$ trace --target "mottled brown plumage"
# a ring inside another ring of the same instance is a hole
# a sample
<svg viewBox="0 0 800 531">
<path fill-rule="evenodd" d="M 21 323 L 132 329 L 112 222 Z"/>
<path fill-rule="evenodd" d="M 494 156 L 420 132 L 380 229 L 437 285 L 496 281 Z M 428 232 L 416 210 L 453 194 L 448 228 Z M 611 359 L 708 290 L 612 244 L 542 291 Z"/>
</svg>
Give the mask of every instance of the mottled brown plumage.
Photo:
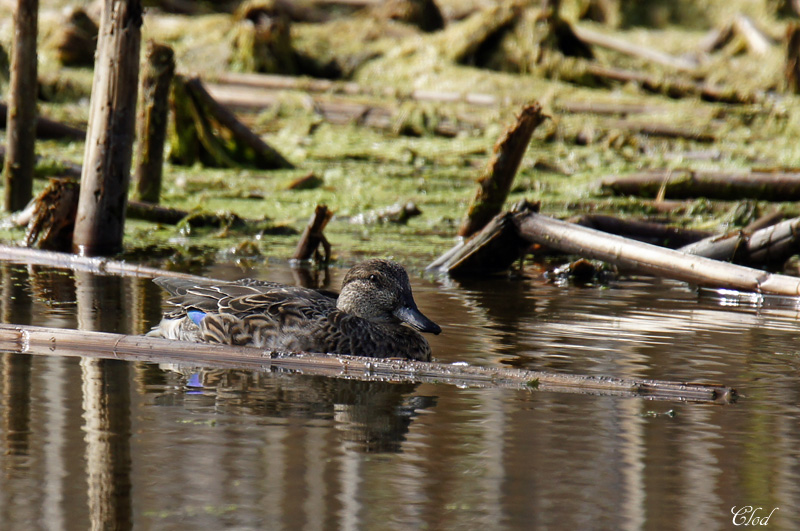
<svg viewBox="0 0 800 531">
<path fill-rule="evenodd" d="M 377 357 L 396 357 L 429 361 L 431 353 L 428 343 L 418 331 L 437 334 L 442 330 L 418 310 L 414 302 L 408 277 L 404 269 L 394 262 L 376 259 L 357 264 L 345 275 L 340 296 L 315 290 L 250 279 L 232 282 L 204 281 L 199 282 L 165 277 L 156 278 L 155 282 L 173 295 L 167 302 L 174 307 L 150 334 L 172 339 L 252 346 L 282 350 L 322 352 Z"/>
</svg>

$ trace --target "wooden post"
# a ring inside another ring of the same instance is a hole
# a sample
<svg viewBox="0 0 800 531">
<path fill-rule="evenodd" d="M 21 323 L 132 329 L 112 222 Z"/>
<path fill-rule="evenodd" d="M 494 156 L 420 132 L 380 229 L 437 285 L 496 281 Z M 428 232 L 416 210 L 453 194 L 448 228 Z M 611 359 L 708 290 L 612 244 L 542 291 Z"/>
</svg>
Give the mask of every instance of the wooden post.
<svg viewBox="0 0 800 531">
<path fill-rule="evenodd" d="M 166 136 L 170 87 L 175 70 L 174 51 L 168 46 L 152 42 L 147 45 L 146 59 L 142 76 L 140 101 L 136 129 L 136 134 L 138 141 L 134 180 L 136 185 L 135 196 L 138 200 L 154 203 L 159 203 L 163 168 L 164 143 Z"/>
<path fill-rule="evenodd" d="M 36 48 L 37 28 L 38 0 L 18 0 L 15 15 L 15 27 L 10 76 L 9 107 L 7 117 L 7 151 L 4 166 L 5 194 L 5 210 L 10 212 L 22 210 L 32 197 L 33 172 L 35 165 L 35 148 L 37 73 L 37 52 Z"/>
<path fill-rule="evenodd" d="M 322 263 L 328 263 L 331 251 L 330 245 L 323 233 L 324 228 L 333 216 L 333 212 L 328 209 L 326 205 L 318 205 L 303 233 L 292 257 L 292 260 L 304 261 L 305 260 L 311 260 L 314 256 L 319 246 L 322 245 L 324 250 L 324 254 L 321 259 Z"/>
<path fill-rule="evenodd" d="M 794 23 L 790 23 L 787 27 L 786 33 L 787 37 L 786 40 L 787 44 L 786 53 L 785 76 L 787 84 L 787 92 L 796 94 L 800 94 L 800 24 Z"/>
<path fill-rule="evenodd" d="M 466 238 L 478 232 L 502 210 L 520 163 L 528 146 L 533 131 L 547 118 L 537 101 L 524 106 L 515 123 L 504 132 L 495 144 L 492 157 L 485 171 L 478 181 L 479 187 L 466 216 L 459 230 L 459 235 Z"/>
<path fill-rule="evenodd" d="M 81 190 L 75 228 L 73 250 L 80 255 L 107 255 L 119 252 L 122 248 L 126 204 L 130 173 L 139 67 L 140 29 L 142 22 L 141 0 L 105 0 L 100 27 L 97 56 L 95 64 L 88 132 L 81 182 Z"/>
</svg>

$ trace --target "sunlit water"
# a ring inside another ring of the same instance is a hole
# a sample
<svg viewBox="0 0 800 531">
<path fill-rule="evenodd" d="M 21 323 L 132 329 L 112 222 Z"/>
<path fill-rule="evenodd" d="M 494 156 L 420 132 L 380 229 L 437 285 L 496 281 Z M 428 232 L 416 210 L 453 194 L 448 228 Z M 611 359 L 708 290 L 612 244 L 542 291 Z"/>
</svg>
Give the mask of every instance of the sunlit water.
<svg viewBox="0 0 800 531">
<path fill-rule="evenodd" d="M 534 391 L 458 388 L 443 384 L 398 384 L 348 381 L 284 373 L 186 369 L 174 366 L 0 353 L 0 529 L 537 529 L 734 529 L 732 509 L 753 506 L 773 530 L 800 528 L 800 360 L 798 311 L 792 307 L 730 307 L 677 283 L 642 279 L 619 282 L 609 287 L 557 287 L 535 278 L 461 282 L 412 276 L 418 306 L 445 330 L 430 341 L 438 361 L 513 366 L 564 373 L 718 382 L 737 388 L 743 398 L 730 406 Z M 2 265 L 2 317 L 5 322 L 140 334 L 157 322 L 162 304 L 160 291 L 150 281 Z M 290 283 L 297 282 L 289 267 L 274 265 L 251 271 L 219 266 L 204 273 L 221 279 L 249 275 Z M 332 269 L 328 286 L 337 287 L 344 271 Z"/>
</svg>

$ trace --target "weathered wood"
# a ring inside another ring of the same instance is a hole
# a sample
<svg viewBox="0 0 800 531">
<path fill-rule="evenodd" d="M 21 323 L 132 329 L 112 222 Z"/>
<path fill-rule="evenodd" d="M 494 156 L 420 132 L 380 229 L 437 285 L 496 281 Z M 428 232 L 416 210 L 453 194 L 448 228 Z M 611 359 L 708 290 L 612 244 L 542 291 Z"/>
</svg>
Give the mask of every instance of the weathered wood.
<svg viewBox="0 0 800 531">
<path fill-rule="evenodd" d="M 172 276 L 181 278 L 194 279 L 203 278 L 198 276 L 118 261 L 105 258 L 80 256 L 74 254 L 25 248 L 0 244 L 0 261 L 40 265 L 90 272 L 100 274 L 113 274 L 141 278 L 153 278 L 159 276 Z"/>
<path fill-rule="evenodd" d="M 595 31 L 587 27 L 577 26 L 572 26 L 577 37 L 588 44 L 599 46 L 627 55 L 640 58 L 653 63 L 680 71 L 691 72 L 695 70 L 698 66 L 697 61 L 681 57 L 671 55 L 664 52 L 643 46 L 639 44 L 633 44 L 618 38 Z"/>
<path fill-rule="evenodd" d="M 702 197 L 727 200 L 752 199 L 771 201 L 793 201 L 800 200 L 800 171 L 763 171 L 735 172 L 656 169 L 619 177 L 607 177 L 601 181 L 601 189 L 619 195 L 632 195 L 655 197 L 662 189 L 665 198 L 680 199 Z"/>
<path fill-rule="evenodd" d="M 14 21 L 14 42 L 12 52 L 9 91 L 9 111 L 7 115 L 7 150 L 3 168 L 5 189 L 4 209 L 9 212 L 22 210 L 32 198 L 33 178 L 35 163 L 36 100 L 34 96 L 37 92 L 37 57 L 36 42 L 37 38 L 38 0 L 17 0 Z"/>
<path fill-rule="evenodd" d="M 734 88 L 717 86 L 685 79 L 669 79 L 644 73 L 603 66 L 598 64 L 590 63 L 585 66 L 585 72 L 600 79 L 630 83 L 636 83 L 645 91 L 666 95 L 673 98 L 698 97 L 706 101 L 736 104 L 751 104 L 759 101 L 759 96 L 752 93 L 740 92 Z"/>
<path fill-rule="evenodd" d="M 134 172 L 135 196 L 138 200 L 157 204 L 160 199 L 164 154 L 164 145 L 166 137 L 170 87 L 175 70 L 174 51 L 168 46 L 152 42 L 148 43 L 142 76 L 140 98 L 136 129 L 137 143 L 136 162 Z"/>
<path fill-rule="evenodd" d="M 330 123 L 339 124 L 353 123 L 378 129 L 389 130 L 397 134 L 419 136 L 428 131 L 440 136 L 453 137 L 463 130 L 473 129 L 472 124 L 437 116 L 431 125 L 415 123 L 411 120 L 404 120 L 404 115 L 399 112 L 396 105 L 375 103 L 370 104 L 342 99 L 331 99 L 327 97 L 313 97 L 314 110 Z M 232 107 L 251 110 L 259 110 L 279 104 L 281 100 L 280 96 L 271 91 L 255 90 L 245 86 L 212 84 L 208 86 L 210 94 L 222 104 Z"/>
<path fill-rule="evenodd" d="M 73 233 L 78 204 L 79 187 L 77 181 L 70 179 L 62 179 L 54 178 L 42 192 L 38 194 L 33 203 L 33 212 L 27 226 L 24 243 L 28 247 L 67 252 L 71 251 L 73 242 Z"/>
<path fill-rule="evenodd" d="M 229 99 L 238 96 L 240 103 L 256 107 L 256 98 L 265 97 L 266 93 L 287 90 L 315 93 L 357 95 L 366 95 L 385 98 L 395 98 L 401 100 L 408 100 L 442 102 L 461 102 L 473 105 L 492 106 L 502 102 L 496 95 L 483 93 L 425 90 L 418 89 L 406 92 L 390 86 L 376 87 L 349 82 L 269 74 L 224 72 L 208 76 L 206 85 L 209 91 L 219 100 L 222 94 L 229 94 Z M 251 98 L 247 98 L 244 90 L 236 91 L 235 87 L 250 88 Z"/>
<path fill-rule="evenodd" d="M 237 119 L 235 115 L 218 102 L 206 89 L 199 78 L 187 78 L 177 74 L 173 83 L 173 108 L 175 119 L 173 124 L 174 130 L 171 140 L 172 147 L 171 160 L 176 163 L 189 165 L 199 160 L 204 163 L 224 167 L 237 167 L 247 165 L 262 169 L 283 169 L 293 168 L 292 164 Z M 218 129 L 224 131 L 224 140 L 219 137 Z"/>
<path fill-rule="evenodd" d="M 517 214 L 527 212 L 538 212 L 540 206 L 523 201 L 513 206 L 511 210 L 497 215 L 477 233 L 465 241 L 461 241 L 427 266 L 426 270 L 434 270 L 454 276 L 487 275 L 503 273 L 531 247 L 530 242 L 520 236 L 516 227 L 515 218 Z"/>
<path fill-rule="evenodd" d="M 88 133 L 81 182 L 81 191 L 74 235 L 74 252 L 84 255 L 104 255 L 118 253 L 122 248 L 124 226 L 134 133 L 138 84 L 140 37 L 142 18 L 141 0 L 105 0 L 100 27 L 98 50 L 95 63 Z"/>
<path fill-rule="evenodd" d="M 303 233 L 291 259 L 300 261 L 311 260 L 314 256 L 318 256 L 322 263 L 328 263 L 331 253 L 331 247 L 323 233 L 324 229 L 334 214 L 324 205 L 318 205 Z M 324 254 L 320 256 L 317 250 L 321 244 L 324 250 Z"/>
<path fill-rule="evenodd" d="M 468 237 L 478 232 L 495 216 L 501 212 L 519 166 L 525 153 L 534 130 L 547 118 L 538 102 L 533 102 L 523 107 L 515 123 L 505 130 L 494 146 L 492 157 L 478 182 L 479 186 L 458 233 L 461 237 Z"/>
<path fill-rule="evenodd" d="M 687 253 L 723 261 L 729 261 L 742 265 L 768 267 L 776 268 L 781 266 L 792 256 L 797 253 L 800 246 L 800 218 L 794 218 L 751 232 L 744 230 L 721 235 L 712 236 L 681 248 L 680 251 Z"/>
<path fill-rule="evenodd" d="M 723 385 L 552 373 L 501 367 L 488 367 L 323 354 L 300 352 L 292 353 L 206 343 L 190 343 L 150 337 L 20 325 L 0 324 L 0 349 L 21 354 L 111 359 L 157 363 L 181 363 L 223 368 L 258 370 L 282 369 L 304 374 L 369 381 L 397 381 L 456 385 L 460 387 L 487 387 L 550 391 L 665 400 L 729 403 L 737 399 L 736 390 Z"/>
<path fill-rule="evenodd" d="M 786 36 L 786 61 L 784 71 L 784 75 L 788 92 L 796 94 L 800 94 L 800 23 L 791 23 L 787 25 Z"/>
<path fill-rule="evenodd" d="M 85 140 L 86 131 L 63 123 L 39 116 L 36 117 L 35 124 L 35 130 L 36 138 L 51 139 Z M 7 115 L 8 107 L 4 103 L 0 103 L 0 123 L 4 129 L 6 126 L 8 114 Z"/>
<path fill-rule="evenodd" d="M 606 120 L 601 123 L 602 127 L 610 129 L 621 129 L 633 133 L 651 136 L 669 138 L 683 138 L 699 142 L 708 143 L 717 141 L 716 135 L 710 132 L 690 127 L 685 127 L 668 124 L 652 122 L 644 123 L 645 122 L 626 120 Z"/>
<path fill-rule="evenodd" d="M 767 273 L 763 271 L 709 259 L 616 236 L 537 214 L 530 213 L 519 216 L 516 220 L 521 235 L 530 241 L 551 247 L 567 253 L 605 261 L 627 271 L 635 271 L 678 280 L 705 287 L 727 288 L 766 294 L 800 296 L 800 278 Z"/>
</svg>

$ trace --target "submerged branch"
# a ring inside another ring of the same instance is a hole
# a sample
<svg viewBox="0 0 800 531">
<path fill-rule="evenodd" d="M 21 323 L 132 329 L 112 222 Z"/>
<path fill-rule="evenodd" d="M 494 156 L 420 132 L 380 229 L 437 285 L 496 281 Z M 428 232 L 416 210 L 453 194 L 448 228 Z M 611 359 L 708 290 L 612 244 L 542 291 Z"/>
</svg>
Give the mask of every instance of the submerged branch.
<svg viewBox="0 0 800 531">
<path fill-rule="evenodd" d="M 667 400 L 728 403 L 736 399 L 736 390 L 720 385 L 582 375 L 570 375 L 501 367 L 487 367 L 309 353 L 305 352 L 291 353 L 216 344 L 183 342 L 150 337 L 20 325 L 0 324 L 0 349 L 18 353 L 55 356 L 75 356 L 133 361 L 168 362 L 256 370 L 287 370 L 299 373 L 349 379 L 430 383 L 446 383 L 459 386 L 522 389 Z"/>
</svg>

